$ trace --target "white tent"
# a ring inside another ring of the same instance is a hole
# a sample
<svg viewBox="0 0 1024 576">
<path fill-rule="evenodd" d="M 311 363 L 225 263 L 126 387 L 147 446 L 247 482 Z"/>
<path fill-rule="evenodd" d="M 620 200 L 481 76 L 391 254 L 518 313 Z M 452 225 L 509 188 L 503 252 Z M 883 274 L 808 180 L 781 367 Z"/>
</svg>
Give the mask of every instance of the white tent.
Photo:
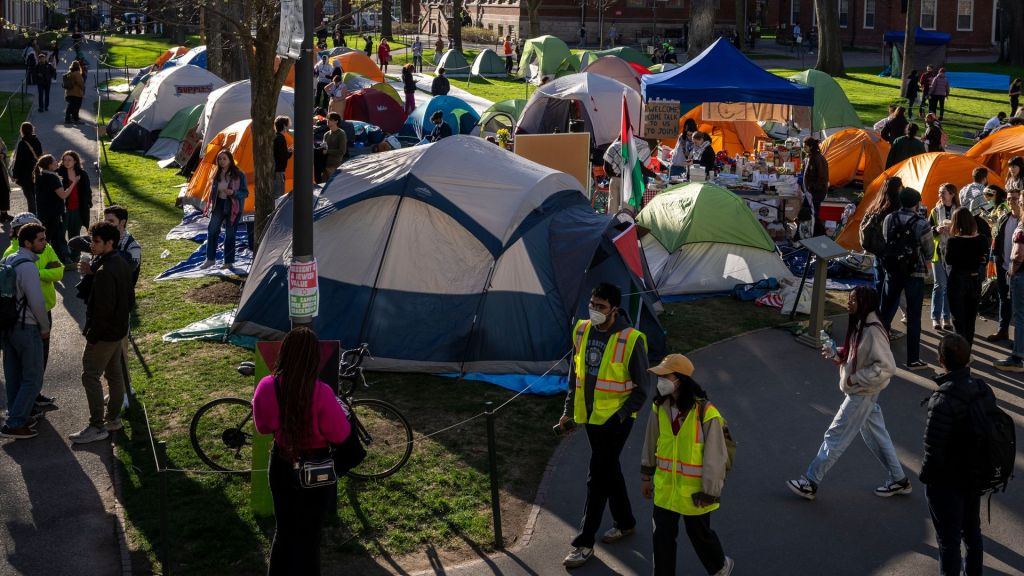
<svg viewBox="0 0 1024 576">
<path fill-rule="evenodd" d="M 516 129 L 526 134 L 541 134 L 567 131 L 572 106 L 577 102 L 586 130 L 594 136 L 595 144 L 599 146 L 610 143 L 620 136 L 621 128 L 621 111 L 624 93 L 628 105 L 630 118 L 634 133 L 639 133 L 641 108 L 641 98 L 637 90 L 611 78 L 588 72 L 583 72 L 557 78 L 538 88 L 525 106 Z"/>
<path fill-rule="evenodd" d="M 229 126 L 239 121 L 251 118 L 251 83 L 248 79 L 224 86 L 210 94 L 201 120 L 203 140 L 200 150 L 204 150 L 206 146 L 216 135 Z M 289 87 L 282 87 L 277 104 L 276 115 L 294 116 L 294 90 Z"/>
<path fill-rule="evenodd" d="M 640 80 L 641 74 L 635 69 L 627 61 L 615 56 L 605 56 L 595 59 L 591 59 L 584 68 L 582 72 L 591 72 L 609 78 L 614 79 L 634 89 L 639 91 L 641 86 Z M 634 130 L 638 129 L 634 126 Z"/>
</svg>

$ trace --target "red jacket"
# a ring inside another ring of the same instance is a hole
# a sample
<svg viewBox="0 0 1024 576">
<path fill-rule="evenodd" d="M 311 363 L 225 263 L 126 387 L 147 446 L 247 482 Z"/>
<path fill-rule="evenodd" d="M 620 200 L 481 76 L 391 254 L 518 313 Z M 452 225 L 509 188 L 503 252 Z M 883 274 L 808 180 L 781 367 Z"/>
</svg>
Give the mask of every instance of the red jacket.
<svg viewBox="0 0 1024 576">
<path fill-rule="evenodd" d="M 378 47 L 378 59 L 381 61 L 389 61 L 390 53 L 390 48 L 388 44 L 382 42 Z"/>
</svg>

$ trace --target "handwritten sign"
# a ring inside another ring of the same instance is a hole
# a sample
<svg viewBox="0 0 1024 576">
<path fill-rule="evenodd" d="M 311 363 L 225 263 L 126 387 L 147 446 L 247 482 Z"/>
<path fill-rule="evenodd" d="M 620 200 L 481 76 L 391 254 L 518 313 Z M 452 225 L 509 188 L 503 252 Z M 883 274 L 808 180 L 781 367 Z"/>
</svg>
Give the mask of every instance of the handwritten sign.
<svg viewBox="0 0 1024 576">
<path fill-rule="evenodd" d="M 293 262 L 289 265 L 288 274 L 288 285 L 289 315 L 296 318 L 313 317 L 318 316 L 318 277 L 316 260 L 309 262 Z"/>
<path fill-rule="evenodd" d="M 675 138 L 679 132 L 680 105 L 678 101 L 652 100 L 645 103 L 643 113 L 642 138 L 657 139 Z"/>
<path fill-rule="evenodd" d="M 302 0 L 281 0 L 280 23 L 280 31 L 278 45 L 276 51 L 278 55 L 295 60 L 299 59 L 304 42 L 304 23 L 303 4 Z"/>
</svg>

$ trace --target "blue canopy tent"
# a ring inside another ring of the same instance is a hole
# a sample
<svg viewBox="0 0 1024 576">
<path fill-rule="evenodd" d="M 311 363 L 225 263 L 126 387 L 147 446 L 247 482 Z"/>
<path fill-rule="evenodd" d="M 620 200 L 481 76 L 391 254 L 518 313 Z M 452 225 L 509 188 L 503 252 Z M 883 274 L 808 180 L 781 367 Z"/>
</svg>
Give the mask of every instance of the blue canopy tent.
<svg viewBox="0 0 1024 576">
<path fill-rule="evenodd" d="M 915 67 L 922 71 L 928 64 L 937 68 L 945 65 L 948 46 L 951 41 L 951 35 L 945 32 L 924 30 L 918 26 L 915 34 L 914 55 Z M 903 51 L 905 39 L 905 31 L 901 30 L 889 31 L 884 34 L 882 50 L 883 64 L 888 67 L 889 76 L 902 76 L 902 67 Z"/>
<path fill-rule="evenodd" d="M 703 52 L 685 65 L 663 73 L 646 75 L 641 78 L 641 94 L 645 100 L 679 100 L 682 112 L 707 102 L 729 102 L 774 104 L 813 107 L 814 99 L 813 88 L 801 85 L 766 71 L 746 57 L 725 38 L 720 38 Z"/>
</svg>

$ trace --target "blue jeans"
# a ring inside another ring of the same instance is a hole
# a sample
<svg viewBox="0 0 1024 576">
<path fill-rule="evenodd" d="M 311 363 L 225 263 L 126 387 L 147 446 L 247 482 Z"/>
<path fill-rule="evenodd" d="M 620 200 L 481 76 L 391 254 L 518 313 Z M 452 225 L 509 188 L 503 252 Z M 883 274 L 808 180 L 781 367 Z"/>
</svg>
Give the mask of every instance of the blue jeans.
<svg viewBox="0 0 1024 576">
<path fill-rule="evenodd" d="M 886 428 L 881 408 L 877 403 L 878 394 L 871 395 L 847 395 L 824 436 L 824 440 L 817 454 L 805 473 L 805 477 L 816 484 L 820 483 L 828 471 L 838 460 L 859 432 L 868 448 L 883 465 L 887 469 L 890 481 L 900 481 L 906 477 L 895 451 L 892 441 Z"/>
<path fill-rule="evenodd" d="M 934 282 L 933 286 L 931 304 L 931 319 L 935 322 L 942 320 L 949 321 L 951 317 L 949 302 L 947 294 L 948 274 L 942 262 L 933 262 L 932 266 Z"/>
<path fill-rule="evenodd" d="M 38 324 L 23 324 L 19 321 L 15 327 L 3 334 L 3 365 L 6 383 L 6 395 L 8 410 L 7 427 L 18 428 L 26 425 L 37 397 L 42 388 L 44 367 L 43 354 L 43 342 Z"/>
<path fill-rule="evenodd" d="M 1024 359 L 1024 273 L 1018 273 L 1010 277 L 1010 289 L 1013 314 L 1014 337 L 1013 342 L 1013 356 L 1018 359 Z"/>
<path fill-rule="evenodd" d="M 50 102 L 50 82 L 45 82 L 37 85 L 38 91 L 38 109 L 40 112 L 48 110 Z"/>
<path fill-rule="evenodd" d="M 912 363 L 920 360 L 920 353 L 921 311 L 923 303 L 923 277 L 903 275 L 887 271 L 881 301 L 881 318 L 887 329 L 891 329 L 891 324 L 900 303 L 900 297 L 905 294 L 906 298 L 907 334 L 907 352 L 906 363 Z M 1022 284 L 1022 298 L 1024 298 L 1024 284 Z M 1021 320 L 1024 322 L 1024 313 Z"/>
<path fill-rule="evenodd" d="M 983 571 L 983 543 L 980 525 L 980 512 L 981 496 L 968 490 L 950 486 L 928 485 L 926 489 L 926 496 L 936 533 L 936 538 L 939 548 L 940 576 L 959 576 L 963 573 L 969 576 L 980 576 Z M 966 547 L 966 565 L 963 564 L 961 556 L 961 539 Z"/>
<path fill-rule="evenodd" d="M 237 222 L 230 223 L 230 215 L 225 213 L 225 205 L 229 201 L 218 199 L 210 214 L 210 221 L 207 232 L 206 260 L 211 261 L 215 260 L 220 232 L 222 227 L 226 230 L 223 251 L 225 264 L 233 264 L 235 257 L 235 251 Z"/>
</svg>

